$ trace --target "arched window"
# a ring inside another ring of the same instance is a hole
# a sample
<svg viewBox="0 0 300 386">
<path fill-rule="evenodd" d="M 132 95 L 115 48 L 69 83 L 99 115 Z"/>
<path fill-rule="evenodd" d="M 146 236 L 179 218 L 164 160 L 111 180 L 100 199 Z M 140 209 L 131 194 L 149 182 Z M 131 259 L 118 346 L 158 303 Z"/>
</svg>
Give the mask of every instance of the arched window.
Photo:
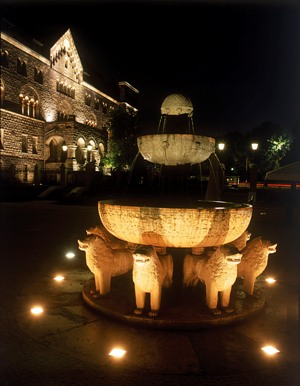
<svg viewBox="0 0 300 386">
<path fill-rule="evenodd" d="M 50 142 L 49 146 L 50 150 L 50 156 L 48 160 L 50 162 L 56 162 L 58 159 L 58 148 L 57 143 L 54 139 Z"/>
<path fill-rule="evenodd" d="M 22 61 L 19 57 L 17 60 L 17 73 L 27 77 L 27 65 L 25 61 Z"/>
<path fill-rule="evenodd" d="M 27 95 L 20 94 L 19 96 L 19 100 L 21 107 L 21 112 L 22 114 L 30 117 L 37 118 L 39 117 L 39 104 L 38 100 L 35 99 L 35 97 L 30 97 Z"/>
<path fill-rule="evenodd" d="M 8 52 L 6 50 L 2 50 L 1 48 L 1 66 L 8 68 L 9 67 Z"/>
<path fill-rule="evenodd" d="M 68 96 L 74 99 L 75 99 L 75 88 L 65 82 L 64 82 L 57 80 L 56 83 L 56 91 Z"/>
<path fill-rule="evenodd" d="M 107 114 L 108 110 L 108 105 L 106 103 L 102 102 L 102 110 L 104 114 Z"/>
<path fill-rule="evenodd" d="M 85 94 L 85 104 L 88 106 L 90 106 L 91 102 L 91 95 L 89 94 Z"/>
<path fill-rule="evenodd" d="M 100 99 L 98 98 L 94 98 L 94 108 L 97 110 L 101 109 L 100 108 Z"/>
<path fill-rule="evenodd" d="M 1 106 L 3 105 L 5 98 L 5 90 L 4 85 L 2 79 L 0 79 L 0 98 Z"/>
<path fill-rule="evenodd" d="M 78 164 L 84 164 L 85 162 L 85 156 L 83 150 L 83 149 L 85 146 L 85 142 L 83 138 L 79 138 L 77 141 L 77 146 L 75 154 L 76 159 Z"/>
<path fill-rule="evenodd" d="M 34 81 L 39 82 L 37 83 L 43 84 L 43 75 L 42 71 L 40 71 L 36 68 L 34 68 Z"/>
</svg>

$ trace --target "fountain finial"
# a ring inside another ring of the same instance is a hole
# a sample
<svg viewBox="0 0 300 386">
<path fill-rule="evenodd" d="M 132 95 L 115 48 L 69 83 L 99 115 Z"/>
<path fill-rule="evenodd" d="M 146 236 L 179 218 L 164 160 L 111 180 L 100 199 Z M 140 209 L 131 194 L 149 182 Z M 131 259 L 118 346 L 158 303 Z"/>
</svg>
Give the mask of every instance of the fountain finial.
<svg viewBox="0 0 300 386">
<path fill-rule="evenodd" d="M 187 97 L 181 94 L 174 93 L 176 94 L 171 94 L 165 98 L 161 106 L 161 114 L 164 115 L 183 115 L 187 113 L 188 117 L 192 117 L 193 113 L 193 106 L 191 100 Z"/>
</svg>

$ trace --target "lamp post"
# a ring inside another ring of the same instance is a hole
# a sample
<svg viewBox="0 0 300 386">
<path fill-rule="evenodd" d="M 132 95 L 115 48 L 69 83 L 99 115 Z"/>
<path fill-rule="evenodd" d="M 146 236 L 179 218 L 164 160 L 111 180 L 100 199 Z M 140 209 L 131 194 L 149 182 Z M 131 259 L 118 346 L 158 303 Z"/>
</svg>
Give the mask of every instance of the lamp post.
<svg viewBox="0 0 300 386">
<path fill-rule="evenodd" d="M 257 178 L 257 174 L 258 168 L 257 164 L 253 163 L 251 164 L 250 165 L 250 190 L 248 196 L 248 203 L 254 203 L 256 200 L 256 196 Z M 254 151 L 255 152 L 258 148 L 258 143 L 252 143 L 251 146 L 252 151 Z M 247 160 L 248 162 L 249 164 L 249 160 Z M 247 173 L 246 176 L 247 178 Z"/>
<path fill-rule="evenodd" d="M 61 169 L 61 184 L 62 186 L 66 186 L 67 184 L 67 175 L 66 162 L 68 146 L 64 143 L 62 146 L 62 150 L 63 152 L 61 162 L 62 160 Z"/>
<path fill-rule="evenodd" d="M 221 153 L 225 148 L 225 143 L 221 142 L 219 143 L 218 144 L 218 148 L 220 151 Z M 219 161 L 224 173 L 225 175 L 225 164 Z"/>
<path fill-rule="evenodd" d="M 245 182 L 247 186 L 248 180 L 248 172 L 249 162 L 249 158 L 247 154 L 246 156 L 246 163 L 245 167 L 246 171 Z M 258 149 L 258 143 L 251 143 L 251 148 L 254 152 L 255 151 Z"/>
</svg>

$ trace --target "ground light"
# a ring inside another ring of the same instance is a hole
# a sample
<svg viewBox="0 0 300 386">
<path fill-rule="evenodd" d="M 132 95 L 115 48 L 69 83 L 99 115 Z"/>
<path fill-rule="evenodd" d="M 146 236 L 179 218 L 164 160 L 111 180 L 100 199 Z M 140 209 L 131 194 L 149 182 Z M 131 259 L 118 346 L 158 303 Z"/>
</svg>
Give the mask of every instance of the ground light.
<svg viewBox="0 0 300 386">
<path fill-rule="evenodd" d="M 71 252 L 66 253 L 66 255 L 65 256 L 69 259 L 71 259 L 75 257 L 75 254 L 74 253 L 70 251 Z"/>
<path fill-rule="evenodd" d="M 267 278 L 266 277 L 265 281 L 270 284 L 272 284 L 276 282 L 276 279 L 275 279 L 271 277 Z"/>
<path fill-rule="evenodd" d="M 35 306 L 31 308 L 31 313 L 35 315 L 39 315 L 43 313 L 44 310 L 43 309 L 41 306 Z"/>
<path fill-rule="evenodd" d="M 119 348 L 115 348 L 110 351 L 109 355 L 115 358 L 122 358 L 125 354 L 126 352 L 127 351 Z"/>
<path fill-rule="evenodd" d="M 65 279 L 63 275 L 56 275 L 54 278 L 55 281 L 60 282 L 61 282 Z"/>
<path fill-rule="evenodd" d="M 261 348 L 266 354 L 271 356 L 276 354 L 280 352 L 279 350 L 274 347 L 270 345 L 266 346 L 265 346 Z"/>
</svg>

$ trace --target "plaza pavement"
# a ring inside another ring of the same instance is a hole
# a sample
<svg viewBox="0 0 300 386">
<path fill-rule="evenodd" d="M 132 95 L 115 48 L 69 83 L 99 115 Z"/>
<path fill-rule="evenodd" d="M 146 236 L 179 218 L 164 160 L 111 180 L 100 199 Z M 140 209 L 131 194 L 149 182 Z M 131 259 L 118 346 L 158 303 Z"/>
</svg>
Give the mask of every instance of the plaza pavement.
<svg viewBox="0 0 300 386">
<path fill-rule="evenodd" d="M 295 386 L 300 384 L 299 277 L 300 224 L 296 218 L 290 222 L 285 213 L 278 215 L 283 206 L 276 203 L 260 202 L 254 205 L 254 212 L 249 228 L 253 237 L 260 235 L 278 244 L 277 252 L 269 256 L 269 266 L 260 278 L 266 301 L 265 307 L 256 315 L 238 323 L 196 330 L 163 330 L 125 324 L 96 312 L 82 301 L 82 288 L 92 275 L 86 266 L 84 253 L 78 250 L 77 239 L 84 237 L 86 229 L 99 223 L 97 205 L 71 205 L 41 200 L 20 202 L 0 202 L 1 266 L 0 360 L 0 385 L 5 386 L 53 386 L 168 385 L 172 386 L 207 385 L 248 385 Z M 126 349 L 126 356 L 122 359 L 115 359 L 108 355 L 111 349 L 116 346 Z M 270 358 L 260 348 L 269 344 L 273 345 L 281 351 Z M 44 306 L 44 313 L 38 317 L 31 315 L 30 308 L 36 304 Z M 262 284 L 269 274 L 277 279 L 274 285 Z M 52 279 L 59 272 L 66 277 L 60 284 Z M 64 256 L 70 249 L 76 253 L 75 259 L 68 259 Z"/>
</svg>

